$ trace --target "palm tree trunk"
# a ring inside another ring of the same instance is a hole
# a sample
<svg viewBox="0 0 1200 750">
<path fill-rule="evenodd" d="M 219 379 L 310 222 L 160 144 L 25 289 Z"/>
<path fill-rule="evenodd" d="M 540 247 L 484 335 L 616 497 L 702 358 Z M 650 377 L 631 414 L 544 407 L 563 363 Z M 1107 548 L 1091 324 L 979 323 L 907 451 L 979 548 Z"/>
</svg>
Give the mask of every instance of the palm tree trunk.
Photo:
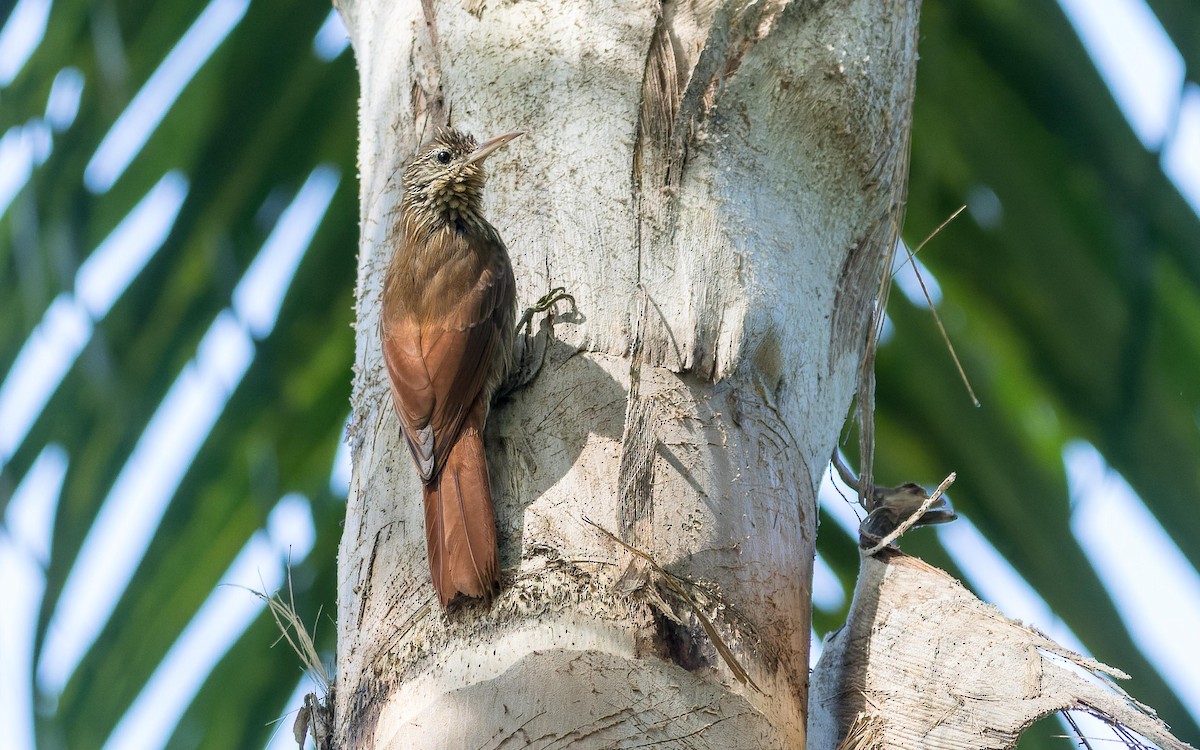
<svg viewBox="0 0 1200 750">
<path fill-rule="evenodd" d="M 817 487 L 854 395 L 882 267 L 902 201 L 919 1 L 853 0 L 846 2 L 453 2 L 341 2 L 361 76 L 358 338 L 352 428 L 354 474 L 339 562 L 339 641 L 335 738 L 339 748 L 624 746 L 752 748 L 805 746 L 810 598 Z M 564 286 L 576 303 L 545 322 L 524 348 L 529 383 L 493 410 L 488 437 L 504 585 L 496 601 L 443 615 L 426 568 L 420 488 L 389 401 L 377 334 L 380 287 L 392 246 L 401 165 L 446 120 L 481 137 L 520 128 L 529 134 L 492 159 L 486 211 L 511 249 L 522 304 Z"/>
</svg>

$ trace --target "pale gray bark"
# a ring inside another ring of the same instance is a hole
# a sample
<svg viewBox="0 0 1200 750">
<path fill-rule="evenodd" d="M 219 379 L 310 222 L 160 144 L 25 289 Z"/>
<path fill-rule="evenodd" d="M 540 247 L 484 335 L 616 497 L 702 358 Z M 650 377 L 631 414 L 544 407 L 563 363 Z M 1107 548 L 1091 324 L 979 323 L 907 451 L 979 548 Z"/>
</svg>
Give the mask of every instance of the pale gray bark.
<svg viewBox="0 0 1200 750">
<path fill-rule="evenodd" d="M 1020 733 L 1040 718 L 1063 709 L 1086 710 L 1131 729 L 1165 750 L 1191 750 L 1190 746 L 1176 739 L 1152 710 L 1136 702 L 1106 677 L 1128 678 L 1118 670 L 1069 651 L 1037 631 L 1003 616 L 996 608 L 981 602 L 950 576 L 918 559 L 886 552 L 878 558 L 864 558 L 847 625 L 829 637 L 814 674 L 809 729 L 810 747 L 855 750 L 999 750 L 1016 747 Z M 847 729 L 856 723 L 854 736 L 846 740 Z M 1112 739 L 1095 741 L 1111 746 Z"/>
<path fill-rule="evenodd" d="M 916 40 L 918 0 L 619 2 L 407 2 L 358 0 L 342 4 L 361 75 L 360 171 L 362 216 L 353 440 L 354 472 L 339 565 L 336 737 L 339 747 L 582 747 L 797 748 L 805 742 L 811 573 L 817 486 L 854 393 L 882 263 L 902 200 Z M 561 285 L 578 303 L 530 348 L 546 357 L 533 382 L 493 412 L 488 438 L 504 575 L 498 600 L 445 617 L 437 606 L 427 571 L 419 487 L 390 406 L 377 336 L 380 284 L 392 247 L 400 167 L 448 113 L 452 123 L 482 137 L 519 128 L 529 133 L 491 160 L 486 213 L 510 245 L 522 305 Z M 679 578 L 671 579 L 592 526 L 587 517 Z"/>
</svg>

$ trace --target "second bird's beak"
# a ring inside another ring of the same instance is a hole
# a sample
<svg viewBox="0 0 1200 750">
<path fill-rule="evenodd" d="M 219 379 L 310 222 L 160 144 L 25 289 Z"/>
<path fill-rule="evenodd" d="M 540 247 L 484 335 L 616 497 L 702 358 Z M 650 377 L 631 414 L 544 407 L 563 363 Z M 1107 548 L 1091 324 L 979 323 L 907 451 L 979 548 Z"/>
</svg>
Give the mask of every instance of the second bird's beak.
<svg viewBox="0 0 1200 750">
<path fill-rule="evenodd" d="M 515 131 L 494 137 L 486 141 L 470 154 L 464 163 L 468 164 L 482 160 L 500 148 L 506 145 L 511 141 L 524 134 L 524 131 Z"/>
</svg>

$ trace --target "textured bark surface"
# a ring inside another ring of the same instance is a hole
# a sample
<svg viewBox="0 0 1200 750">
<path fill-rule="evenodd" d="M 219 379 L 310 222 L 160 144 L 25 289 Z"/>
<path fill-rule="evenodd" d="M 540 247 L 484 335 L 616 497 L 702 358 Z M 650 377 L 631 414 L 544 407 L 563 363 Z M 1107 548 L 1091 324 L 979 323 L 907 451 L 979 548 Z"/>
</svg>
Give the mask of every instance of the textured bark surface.
<svg viewBox="0 0 1200 750">
<path fill-rule="evenodd" d="M 342 748 L 624 746 L 749 748 L 804 746 L 811 569 L 817 486 L 855 388 L 882 261 L 902 196 L 918 5 L 915 0 L 843 0 L 836 2 L 358 2 L 342 4 L 361 75 L 360 171 L 362 195 L 357 358 L 351 433 L 354 471 L 339 564 L 339 640 L 335 737 Z M 426 564 L 419 487 L 389 402 L 376 331 L 381 279 L 393 247 L 400 167 L 445 118 L 481 137 L 519 128 L 529 133 L 489 161 L 486 213 L 510 246 L 522 306 L 560 285 L 576 297 L 575 310 L 552 319 L 528 347 L 540 368 L 533 382 L 494 409 L 487 435 L 501 551 L 503 593 L 492 603 L 444 615 L 436 604 Z M 667 584 L 661 573 L 589 524 L 585 517 L 651 557 L 676 578 Z"/>
<path fill-rule="evenodd" d="M 1065 709 L 1085 709 L 1131 729 L 1166 750 L 1189 750 L 1190 746 L 1174 738 L 1153 711 L 1133 700 L 1106 677 L 1125 677 L 1120 671 L 1067 650 L 1040 633 L 1003 616 L 997 609 L 980 601 L 949 575 L 915 558 L 885 552 L 863 560 L 847 625 L 829 637 L 814 673 L 809 729 L 811 748 L 853 747 L 862 750 L 957 750 L 964 748 L 999 750 L 1016 747 L 1019 734 L 1043 716 Z M 841 744 L 847 729 L 854 723 L 860 731 L 857 740 Z"/>
</svg>

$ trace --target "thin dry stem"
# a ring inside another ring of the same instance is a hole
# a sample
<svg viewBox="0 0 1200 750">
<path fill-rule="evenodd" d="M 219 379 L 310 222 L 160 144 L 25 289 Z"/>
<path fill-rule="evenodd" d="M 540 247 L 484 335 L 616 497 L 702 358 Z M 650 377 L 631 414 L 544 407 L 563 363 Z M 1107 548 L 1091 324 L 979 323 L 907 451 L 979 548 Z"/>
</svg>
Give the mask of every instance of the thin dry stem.
<svg viewBox="0 0 1200 750">
<path fill-rule="evenodd" d="M 904 267 L 907 263 L 914 261 L 915 257 L 927 243 L 933 239 L 938 234 L 950 223 L 955 219 L 968 207 L 964 204 L 955 211 L 937 227 L 909 253 L 907 258 L 892 272 L 891 277 L 894 278 Z"/>
<path fill-rule="evenodd" d="M 332 682 L 319 656 L 313 639 L 296 610 L 289 565 L 287 572 L 287 584 L 288 598 L 286 602 L 278 595 L 268 595 L 261 591 L 243 587 L 267 603 L 270 612 L 280 631 L 280 636 L 275 643 L 285 638 L 310 676 L 327 697 L 330 690 Z"/>
<path fill-rule="evenodd" d="M 980 403 L 975 394 L 958 356 L 951 342 L 926 286 L 918 267 L 914 263 L 913 270 L 915 275 L 942 337 L 953 360 L 961 378 L 974 406 L 979 407 Z M 913 251 L 909 251 L 906 246 L 909 261 L 913 259 Z"/>
<path fill-rule="evenodd" d="M 884 325 L 893 277 L 906 263 L 912 262 L 918 252 L 966 209 L 964 204 L 940 224 L 913 250 L 905 249 L 907 257 L 895 270 L 891 270 L 897 245 L 904 245 L 900 239 L 900 224 L 904 212 L 899 211 L 889 220 L 888 247 L 885 256 L 873 314 L 872 329 L 860 367 L 858 395 L 860 424 L 860 476 L 866 480 L 858 486 L 860 503 L 866 508 L 866 499 L 873 481 L 873 455 L 874 445 L 873 414 L 874 360 Z M 932 301 L 918 267 L 914 264 L 913 269 L 937 325 L 972 402 L 976 407 L 981 406 Z"/>
<path fill-rule="evenodd" d="M 1091 745 L 1073 718 L 1068 711 L 1061 711 L 1062 715 L 1068 723 L 1083 747 L 1087 750 L 1092 750 Z"/>
</svg>

